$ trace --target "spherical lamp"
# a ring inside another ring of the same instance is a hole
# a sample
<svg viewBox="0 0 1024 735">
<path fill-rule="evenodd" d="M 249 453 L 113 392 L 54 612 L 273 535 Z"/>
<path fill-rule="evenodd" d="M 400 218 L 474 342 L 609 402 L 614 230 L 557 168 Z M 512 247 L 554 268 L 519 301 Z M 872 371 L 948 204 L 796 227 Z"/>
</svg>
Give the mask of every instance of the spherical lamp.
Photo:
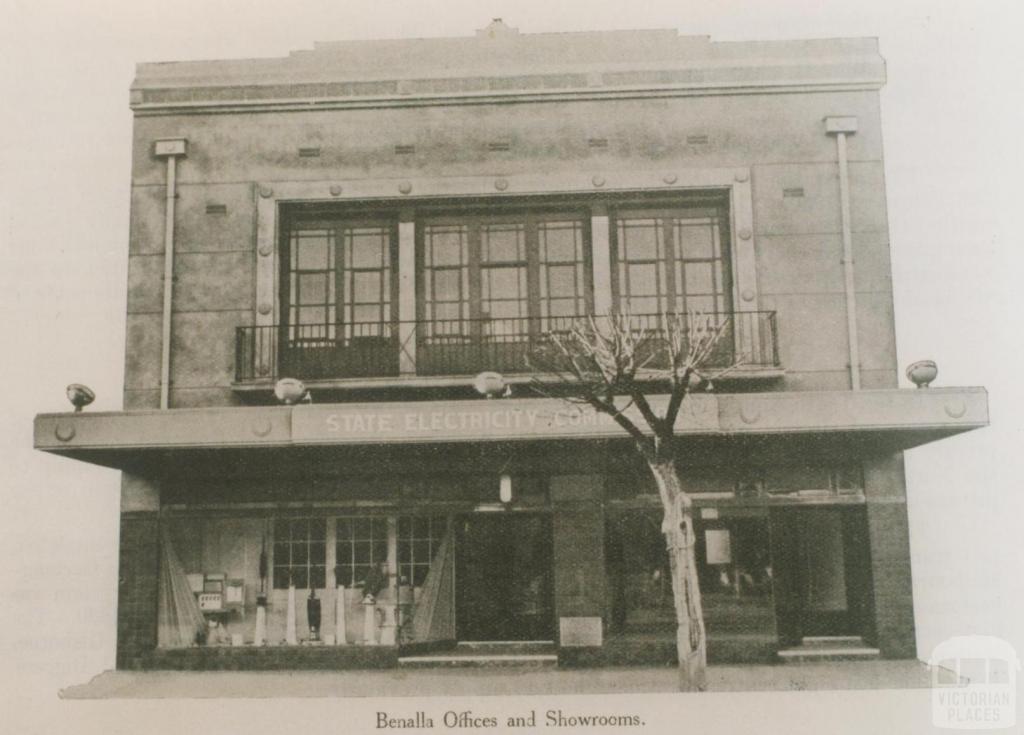
<svg viewBox="0 0 1024 735">
<path fill-rule="evenodd" d="M 72 383 L 67 386 L 66 393 L 68 399 L 74 407 L 75 412 L 81 412 L 84 407 L 92 403 L 95 399 L 95 393 L 89 388 L 83 384 Z"/>
<path fill-rule="evenodd" d="M 907 367 L 906 372 L 907 377 L 919 388 L 927 388 L 936 379 L 938 372 L 937 366 L 935 362 L 931 360 L 921 360 L 913 363 Z"/>
<path fill-rule="evenodd" d="M 508 395 L 509 389 L 502 375 L 499 373 L 491 371 L 486 371 L 478 374 L 475 378 L 473 384 L 476 391 L 487 398 L 493 398 Z"/>
<path fill-rule="evenodd" d="M 307 394 L 307 388 L 301 380 L 290 378 L 282 378 L 275 383 L 274 391 L 274 395 L 279 402 L 286 405 L 293 405 L 302 400 Z"/>
</svg>

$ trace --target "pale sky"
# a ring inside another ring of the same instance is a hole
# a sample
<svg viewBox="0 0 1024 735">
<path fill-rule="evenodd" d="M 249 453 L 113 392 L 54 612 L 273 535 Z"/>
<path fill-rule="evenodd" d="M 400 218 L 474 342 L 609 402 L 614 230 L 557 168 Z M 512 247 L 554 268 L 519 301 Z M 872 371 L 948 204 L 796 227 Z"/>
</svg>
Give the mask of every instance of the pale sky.
<svg viewBox="0 0 1024 735">
<path fill-rule="evenodd" d="M 107 703 L 91 706 L 57 701 L 57 688 L 83 682 L 114 664 L 118 493 L 118 473 L 31 451 L 31 420 L 36 412 L 67 410 L 64 385 L 85 382 L 99 395 L 92 411 L 121 409 L 128 223 L 131 114 L 126 103 L 135 62 L 280 56 L 323 40 L 468 35 L 497 16 L 523 32 L 666 28 L 723 41 L 877 35 L 889 70 L 882 105 L 900 369 L 916 359 L 933 358 L 939 365 L 938 385 L 983 385 L 989 390 L 992 427 L 914 450 L 907 455 L 919 656 L 951 635 L 990 634 L 1009 639 L 1024 655 L 1024 560 L 1021 401 L 1021 226 L 1012 219 L 1024 208 L 1021 19 L 1017 2 L 806 1 L 740 2 L 565 0 L 410 2 L 348 0 L 275 3 L 200 0 L 71 2 L 0 0 L 0 220 L 3 383 L 9 389 L 0 419 L 3 458 L 0 585 L 1 712 L 15 713 L 15 732 L 71 731 L 142 732 L 199 731 L 204 716 L 210 733 L 242 730 L 232 713 L 252 712 L 252 706 L 179 705 L 174 717 L 157 716 L 158 704 Z M 370 716 L 341 719 L 341 712 L 370 712 L 372 703 L 321 702 L 301 707 L 313 732 L 348 732 L 373 725 Z M 840 726 L 815 699 L 797 720 L 790 709 L 773 707 L 759 719 L 732 725 L 732 733 L 784 722 Z M 873 707 L 924 708 L 913 696 L 877 693 L 843 703 L 855 715 Z M 686 715 L 693 724 L 755 703 L 750 695 L 706 702 Z M 249 733 L 295 721 L 283 705 L 267 709 Z"/>
</svg>

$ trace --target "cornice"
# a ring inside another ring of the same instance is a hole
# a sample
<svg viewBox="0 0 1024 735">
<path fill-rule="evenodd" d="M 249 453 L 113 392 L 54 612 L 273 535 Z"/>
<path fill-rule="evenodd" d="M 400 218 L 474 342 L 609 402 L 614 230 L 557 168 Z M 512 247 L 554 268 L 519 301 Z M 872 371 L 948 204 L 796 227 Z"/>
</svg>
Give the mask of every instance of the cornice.
<svg viewBox="0 0 1024 735">
<path fill-rule="evenodd" d="M 885 66 L 873 39 L 840 39 L 793 42 L 712 43 L 703 38 L 673 37 L 665 32 L 568 35 L 546 38 L 523 35 L 497 42 L 477 39 L 440 40 L 423 45 L 415 41 L 375 42 L 348 42 L 295 53 L 288 58 L 140 64 L 131 90 L 130 105 L 137 115 L 222 113 L 322 109 L 363 109 L 729 95 L 878 90 L 885 82 Z"/>
</svg>

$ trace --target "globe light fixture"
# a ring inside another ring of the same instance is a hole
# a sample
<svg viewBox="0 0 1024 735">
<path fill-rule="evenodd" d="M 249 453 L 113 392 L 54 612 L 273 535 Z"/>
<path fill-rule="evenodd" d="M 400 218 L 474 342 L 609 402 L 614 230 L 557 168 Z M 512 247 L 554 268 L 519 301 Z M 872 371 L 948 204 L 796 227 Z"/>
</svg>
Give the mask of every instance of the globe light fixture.
<svg viewBox="0 0 1024 735">
<path fill-rule="evenodd" d="M 510 388 L 501 374 L 493 371 L 486 371 L 478 374 L 474 379 L 473 385 L 476 391 L 487 398 L 492 398 L 506 396 L 510 394 Z"/>
<path fill-rule="evenodd" d="M 913 363 L 907 367 L 906 372 L 907 377 L 919 388 L 928 388 L 931 383 L 936 379 L 938 372 L 937 366 L 935 362 L 931 360 L 921 360 Z"/>
<path fill-rule="evenodd" d="M 92 403 L 95 399 L 95 394 L 91 389 L 84 385 L 76 383 L 67 385 L 66 392 L 68 399 L 74 407 L 75 412 L 81 412 L 84 407 Z"/>
<path fill-rule="evenodd" d="M 308 396 L 308 391 L 304 383 L 300 380 L 292 378 L 282 378 L 275 383 L 274 391 L 274 395 L 279 402 L 285 405 L 294 405 Z"/>
</svg>

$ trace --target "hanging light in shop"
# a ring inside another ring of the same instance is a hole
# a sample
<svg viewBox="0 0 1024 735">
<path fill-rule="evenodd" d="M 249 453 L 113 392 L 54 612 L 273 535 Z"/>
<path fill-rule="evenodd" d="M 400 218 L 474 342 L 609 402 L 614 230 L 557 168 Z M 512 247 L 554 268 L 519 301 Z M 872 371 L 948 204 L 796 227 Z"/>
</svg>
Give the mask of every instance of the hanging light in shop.
<svg viewBox="0 0 1024 735">
<path fill-rule="evenodd" d="M 512 499 L 512 477 L 508 474 L 503 474 L 500 476 L 499 487 L 499 498 L 502 503 L 510 503 Z"/>
</svg>

